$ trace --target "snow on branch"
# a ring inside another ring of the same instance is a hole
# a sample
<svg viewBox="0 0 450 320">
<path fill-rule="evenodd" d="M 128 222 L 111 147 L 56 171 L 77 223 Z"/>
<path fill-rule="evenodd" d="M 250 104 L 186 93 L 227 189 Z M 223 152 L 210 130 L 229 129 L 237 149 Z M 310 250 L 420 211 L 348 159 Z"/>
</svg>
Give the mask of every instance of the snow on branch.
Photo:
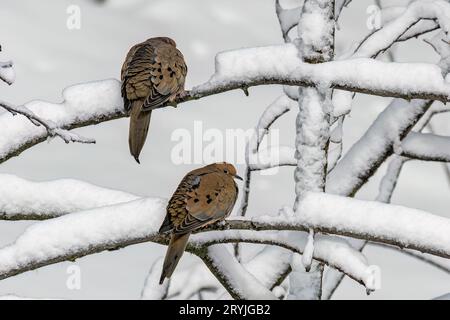
<svg viewBox="0 0 450 320">
<path fill-rule="evenodd" d="M 400 156 L 394 155 L 390 161 L 386 172 L 379 185 L 379 192 L 376 198 L 376 201 L 386 203 L 390 203 L 391 198 L 395 189 L 403 165 L 408 159 Z M 322 295 L 323 299 L 329 300 L 342 281 L 345 275 L 342 273 L 334 269 L 328 269 L 325 274 Z M 368 242 L 367 240 L 349 239 L 352 246 L 356 250 L 362 252 Z M 391 248 L 395 248 L 392 245 Z"/>
<path fill-rule="evenodd" d="M 388 63 L 366 58 L 327 62 L 318 64 L 304 63 L 299 59 L 297 49 L 292 43 L 283 45 L 233 50 L 220 53 L 216 56 L 216 71 L 209 81 L 193 88 L 189 99 L 194 99 L 198 96 L 203 96 L 235 89 L 265 84 L 278 84 L 302 86 L 327 86 L 337 89 L 374 95 L 412 99 L 431 99 L 445 102 L 450 100 L 450 83 L 445 81 L 438 66 L 424 63 Z"/>
<path fill-rule="evenodd" d="M 319 217 L 314 210 L 321 210 L 323 219 L 329 222 L 334 220 L 326 216 L 333 214 L 345 225 L 356 229 L 351 231 L 334 226 L 324 225 L 313 225 L 316 230 L 368 239 L 373 241 L 386 242 L 398 246 L 404 246 L 443 256 L 449 255 L 450 248 L 444 249 L 435 246 L 438 241 L 444 246 L 450 246 L 447 240 L 436 238 L 448 235 L 445 218 L 436 217 L 416 210 L 377 204 L 326 195 L 312 195 L 301 206 L 302 215 L 294 216 L 264 217 L 240 220 L 231 220 L 212 226 L 208 230 L 225 230 L 221 232 L 198 233 L 192 236 L 187 250 L 204 256 L 204 247 L 213 244 L 235 242 L 245 242 L 275 245 L 297 252 L 301 252 L 307 237 L 304 233 L 299 234 L 291 232 L 266 232 L 272 230 L 286 230 L 307 231 L 311 225 L 310 216 Z M 167 237 L 158 234 L 157 230 L 165 212 L 166 201 L 161 199 L 141 199 L 71 214 L 33 225 L 14 243 L 0 250 L 0 279 L 50 264 L 73 259 L 105 250 L 111 250 L 137 243 L 149 241 L 163 244 L 167 244 Z M 370 277 L 364 257 L 341 240 L 328 236 L 317 236 L 314 258 L 348 274 L 349 276 L 370 288 Z M 98 189 L 95 194 L 104 195 L 104 203 L 112 201 L 110 195 L 121 196 L 117 201 L 132 199 L 129 195 Z M 86 206 L 101 204 L 92 202 L 92 186 L 87 186 L 84 194 L 76 192 L 78 200 L 88 199 Z M 73 181 L 65 180 L 46 187 L 60 188 L 64 193 L 64 187 L 74 190 L 78 188 L 69 188 Z M 72 210 L 71 199 L 64 205 L 64 197 L 58 197 L 59 201 L 54 207 Z M 366 231 L 372 218 L 379 225 L 385 225 L 384 229 Z M 20 178 L 5 176 L 12 182 L 17 179 L 15 186 L 20 187 Z M 324 210 L 323 203 L 332 203 L 331 210 Z M 430 230 L 438 230 L 445 229 L 430 238 Z M 38 189 L 46 188 L 44 184 L 40 183 L 33 186 Z M 332 197 L 318 200 L 314 197 Z M 344 219 L 350 219 L 353 223 L 347 223 Z M 407 217 L 408 224 L 401 219 Z M 37 204 L 37 208 L 42 208 L 41 204 Z M 389 218 L 396 222 L 391 224 Z M 50 203 L 45 207 L 53 207 Z M 314 204 L 322 209 L 314 208 Z M 56 200 L 44 199 L 51 202 Z M 35 205 L 30 202 L 31 208 Z M 427 234 L 424 240 L 423 233 Z"/>
<path fill-rule="evenodd" d="M 401 139 L 408 134 L 410 130 L 425 113 L 429 108 L 433 101 L 421 100 L 412 100 L 409 104 L 406 100 L 394 99 L 389 105 L 377 118 L 366 132 L 350 149 L 337 164 L 333 171 L 330 172 L 327 178 L 326 192 L 331 193 L 349 196 L 354 195 L 367 180 L 375 172 L 388 156 L 392 154 L 395 146 L 400 146 Z"/>
<path fill-rule="evenodd" d="M 200 254 L 199 255 L 210 270 L 215 275 L 225 288 L 230 288 L 229 293 L 234 299 L 257 300 L 263 299 L 266 300 L 273 300 L 277 299 L 273 293 L 260 282 L 239 263 L 234 256 L 232 256 L 224 245 L 214 245 L 208 247 L 204 255 Z"/>
<path fill-rule="evenodd" d="M 299 20 L 303 5 L 303 0 L 300 6 L 290 9 L 283 9 L 280 3 L 280 0 L 276 0 L 276 12 L 280 25 L 281 30 L 283 38 L 284 38 L 285 42 L 289 42 L 289 38 L 288 35 L 290 30 L 297 26 Z"/>
<path fill-rule="evenodd" d="M 411 132 L 402 140 L 401 147 L 401 154 L 404 156 L 415 159 L 430 161 L 435 161 L 450 162 L 450 137 L 424 133 Z"/>
<path fill-rule="evenodd" d="M 216 277 L 212 273 L 208 272 L 205 265 L 201 263 L 197 263 L 193 267 L 178 270 L 171 278 L 166 299 L 179 299 L 184 300 L 192 298 L 198 295 L 203 297 L 203 294 L 208 294 L 205 298 L 212 299 L 216 299 L 219 297 L 223 299 L 231 297 L 220 284 Z M 252 274 L 260 283 L 270 290 L 279 285 L 284 278 L 279 272 L 283 269 L 283 261 L 287 259 L 290 260 L 290 251 L 279 247 L 268 245 L 251 259 L 247 262 L 242 264 L 246 270 Z M 156 281 L 154 285 L 159 285 Z"/>
<path fill-rule="evenodd" d="M 291 147 L 287 146 L 269 146 L 260 150 L 261 143 L 266 135 L 267 135 L 272 124 L 282 116 L 297 106 L 296 102 L 290 99 L 285 94 L 279 97 L 265 109 L 261 116 L 255 129 L 255 134 L 252 135 L 247 144 L 246 149 L 246 161 L 248 166 L 251 171 L 262 170 L 278 166 L 291 165 L 295 165 L 295 160 L 292 154 L 296 151 Z"/>
<path fill-rule="evenodd" d="M 86 138 L 76 134 L 60 128 L 52 121 L 43 119 L 30 110 L 23 106 L 14 106 L 4 101 L 0 101 L 0 106 L 10 112 L 13 116 L 19 114 L 27 118 L 32 123 L 36 126 L 42 126 L 46 129 L 48 137 L 53 137 L 57 136 L 61 138 L 66 143 L 72 142 L 87 143 L 95 143 L 95 139 Z"/>
<path fill-rule="evenodd" d="M 87 255 L 107 250 L 120 248 L 132 244 L 152 240 L 158 243 L 163 243 L 167 242 L 167 238 L 156 233 L 165 213 L 166 200 L 158 199 L 143 199 L 113 206 L 108 206 L 66 215 L 54 219 L 38 222 L 30 227 L 12 244 L 0 249 L 0 279 L 2 279 L 47 265 L 63 261 L 75 259 Z"/>
<path fill-rule="evenodd" d="M 436 20 L 442 30 L 449 34 L 450 30 L 450 5 L 447 1 L 441 0 L 435 0 L 433 1 L 413 1 L 399 16 L 385 24 L 382 28 L 374 32 L 359 45 L 355 53 L 351 55 L 351 58 L 370 57 L 374 57 L 381 52 L 386 50 L 394 43 L 399 40 L 418 22 L 423 19 Z M 411 33 L 405 37 L 408 38 L 412 38 Z M 418 34 L 417 30 L 414 35 L 415 36 L 419 35 Z"/>
<path fill-rule="evenodd" d="M 391 244 L 395 242 L 397 246 L 429 253 L 446 258 L 450 258 L 450 219 L 430 214 L 420 210 L 372 201 L 366 201 L 320 193 L 308 193 L 300 204 L 298 209 L 301 213 L 299 223 L 311 227 L 320 232 L 345 235 L 356 238 Z"/>
<path fill-rule="evenodd" d="M 371 269 L 365 257 L 357 250 L 353 249 L 351 245 L 343 239 L 338 237 L 325 235 L 317 235 L 315 241 L 315 249 L 313 255 L 315 259 L 343 272 L 356 281 L 364 285 L 369 290 L 374 290 Z M 240 230 L 229 230 L 220 232 L 216 231 L 197 234 L 193 237 L 191 245 L 195 245 L 198 241 L 203 246 L 213 243 L 225 243 L 242 242 L 273 245 L 284 248 L 296 253 L 303 254 L 307 241 L 307 234 L 290 231 L 262 231 Z M 249 268 L 250 273 L 253 270 Z"/>
<path fill-rule="evenodd" d="M 255 134 L 252 135 L 246 145 L 246 168 L 243 195 L 240 208 L 240 215 L 244 216 L 248 206 L 251 178 L 252 171 L 262 170 L 276 166 L 291 165 L 296 165 L 294 154 L 295 150 L 291 147 L 283 146 L 278 147 L 272 146 L 258 152 L 264 138 L 268 133 L 270 128 L 275 121 L 295 107 L 298 104 L 285 94 L 275 99 L 265 110 L 261 116 L 255 128 Z"/>
<path fill-rule="evenodd" d="M 140 197 L 120 191 L 100 187 L 84 182 L 72 179 L 65 179 L 42 182 L 34 182 L 23 179 L 13 175 L 4 174 L 0 174 L 0 219 L 7 220 L 41 220 L 53 218 L 69 213 L 109 205 L 135 200 Z"/>
<path fill-rule="evenodd" d="M 335 12 L 334 17 L 335 15 L 335 21 L 339 21 L 338 20 L 344 8 L 348 6 L 352 0 L 336 0 L 335 3 Z"/>
<path fill-rule="evenodd" d="M 167 244 L 168 240 L 167 236 L 158 234 L 157 230 L 165 214 L 166 201 L 161 199 L 140 199 L 133 201 L 69 214 L 50 220 L 37 223 L 28 228 L 13 244 L 0 249 L 0 280 L 5 278 L 50 264 L 74 259 L 106 250 L 113 250 L 137 243 L 152 241 L 156 243 Z M 277 233 L 249 231 L 243 231 L 239 232 L 227 229 L 240 229 L 257 230 L 252 221 L 232 221 L 212 227 L 208 230 L 225 229 L 225 231 L 204 233 L 193 235 L 187 250 L 205 258 L 205 246 L 222 243 L 237 242 L 243 242 L 269 244 L 291 249 L 301 252 L 301 248 L 293 241 L 283 237 Z M 363 256 L 353 253 L 355 262 L 341 260 L 353 252 L 349 246 L 342 242 L 330 242 L 326 236 L 323 241 L 318 244 L 324 248 L 318 251 L 318 259 L 323 260 L 341 270 L 349 272 L 351 277 L 362 283 L 366 282 Z M 82 200 L 79 193 L 78 200 Z M 306 230 L 300 226 L 299 230 Z M 270 230 L 273 226 L 267 226 Z"/>
<path fill-rule="evenodd" d="M 32 119 L 33 123 L 25 117 L 14 117 L 10 114 L 4 113 L 0 115 L 0 125 L 2 132 L 0 139 L 0 163 L 18 155 L 23 151 L 45 140 L 53 134 L 61 136 L 66 141 L 78 137 L 66 131 L 79 127 L 95 124 L 125 116 L 120 95 L 120 82 L 114 79 L 86 83 L 72 86 L 65 89 L 62 94 L 64 99 L 63 103 L 53 103 L 42 101 L 32 101 L 25 104 L 23 108 L 12 108 L 4 104 L 0 104 L 16 113 L 27 114 Z M 36 127 L 36 122 L 43 126 Z"/>
<path fill-rule="evenodd" d="M 298 57 L 296 47 L 291 44 L 278 46 L 235 50 L 218 54 L 216 58 L 216 72 L 208 82 L 193 88 L 187 96 L 176 102 L 180 103 L 231 90 L 265 84 L 279 84 L 303 86 L 325 85 L 340 89 L 377 95 L 407 98 L 427 98 L 448 102 L 450 94 L 450 84 L 443 79 L 440 68 L 435 65 L 415 63 L 386 63 L 369 59 L 357 59 L 349 61 L 335 61 L 318 64 L 302 63 Z M 62 130 L 69 130 L 127 116 L 123 109 L 120 94 L 120 82 L 113 79 L 75 85 L 67 88 L 63 92 L 64 101 L 60 103 L 52 103 L 41 101 L 32 101 L 23 106 L 41 119 L 46 119 Z M 17 117 L 13 118 L 8 114 L 0 114 L 0 125 L 3 134 L 0 138 L 0 163 L 45 140 L 50 135 L 45 128 L 35 126 L 26 119 Z M 74 138 L 69 135 L 66 139 Z M 59 129 L 56 133 L 61 134 Z"/>
<path fill-rule="evenodd" d="M 366 37 L 353 49 L 342 55 L 338 60 L 361 58 L 375 58 L 381 53 L 389 49 L 395 42 L 404 41 L 431 31 L 438 29 L 440 25 L 435 22 L 437 17 L 440 17 L 441 27 L 444 30 L 448 30 L 449 24 L 447 21 L 450 16 L 450 4 L 442 1 L 436 1 L 432 3 L 425 3 L 416 1 L 410 4 L 409 8 L 399 7 L 392 7 L 384 8 L 381 17 L 389 19 L 382 28 L 377 30 Z M 334 116 L 344 115 L 350 112 L 352 100 L 354 94 L 350 92 L 337 90 L 333 94 Z M 445 8 L 443 13 L 440 9 L 441 5 Z"/>
<path fill-rule="evenodd" d="M 0 79 L 9 85 L 10 85 L 14 82 L 15 78 L 15 74 L 12 61 L 8 61 L 6 62 L 0 62 Z"/>
<path fill-rule="evenodd" d="M 289 250 L 278 247 L 267 245 L 249 261 L 243 263 L 246 269 L 250 271 L 268 288 L 273 289 L 284 281 L 288 274 L 289 273 L 285 271 L 290 269 L 289 265 L 290 263 L 292 253 Z"/>
</svg>

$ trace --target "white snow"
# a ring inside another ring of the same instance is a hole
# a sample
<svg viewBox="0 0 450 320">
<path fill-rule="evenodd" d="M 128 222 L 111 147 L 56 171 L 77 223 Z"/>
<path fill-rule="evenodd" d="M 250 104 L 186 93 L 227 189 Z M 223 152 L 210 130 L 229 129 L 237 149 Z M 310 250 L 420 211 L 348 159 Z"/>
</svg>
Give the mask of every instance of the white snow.
<svg viewBox="0 0 450 320">
<path fill-rule="evenodd" d="M 123 192 L 100 187 L 81 181 L 70 179 L 64 179 L 45 182 L 34 182 L 23 179 L 13 175 L 4 174 L 0 174 L 0 214 L 3 218 L 12 219 L 19 217 L 23 219 L 27 218 L 34 218 L 34 219 L 55 217 L 69 213 L 93 208 L 125 202 L 138 199 L 137 196 Z"/>
<path fill-rule="evenodd" d="M 327 178 L 326 191 L 330 193 L 344 195 L 350 195 L 368 178 L 367 174 L 375 167 L 380 164 L 380 160 L 392 149 L 394 143 L 405 133 L 407 128 L 411 125 L 426 111 L 429 106 L 429 102 L 422 100 L 413 100 L 409 103 L 401 99 L 394 99 L 390 104 L 377 118 L 366 132 L 349 150 L 337 164 L 333 171 L 330 172 Z"/>
<path fill-rule="evenodd" d="M 308 235 L 306 244 L 303 252 L 302 259 L 303 266 L 304 266 L 306 271 L 309 271 L 311 267 L 313 257 L 314 249 L 315 251 L 314 242 L 314 230 L 310 228 Z"/>
<path fill-rule="evenodd" d="M 390 161 L 387 169 L 385 174 L 382 179 L 379 186 L 379 192 L 377 196 L 376 201 L 387 203 L 389 203 L 396 185 L 402 168 L 404 163 L 409 159 L 404 157 L 394 155 Z"/>
<path fill-rule="evenodd" d="M 213 265 L 219 269 L 228 285 L 244 299 L 253 300 L 272 300 L 276 299 L 274 294 L 264 286 L 237 261 L 228 251 L 224 245 L 215 245 L 209 247 L 207 251 Z"/>
<path fill-rule="evenodd" d="M 243 263 L 244 267 L 256 277 L 266 288 L 271 288 L 282 275 L 282 274 L 287 268 L 288 262 L 290 261 L 291 251 L 283 248 L 267 245 L 257 254 L 249 261 Z"/>
<path fill-rule="evenodd" d="M 15 81 L 15 72 L 13 67 L 13 63 L 10 61 L 6 62 L 0 62 L 0 79 L 10 85 Z"/>
<path fill-rule="evenodd" d="M 241 49 L 219 53 L 216 57 L 216 71 L 209 81 L 193 88 L 194 94 L 204 91 L 209 91 L 219 87 L 230 87 L 238 85 L 249 85 L 255 82 L 264 83 L 270 83 L 310 85 L 327 85 L 339 88 L 351 88 L 355 90 L 370 91 L 376 94 L 411 96 L 416 95 L 421 97 L 433 95 L 448 100 L 450 96 L 450 83 L 446 82 L 441 73 L 441 69 L 434 64 L 422 63 L 389 63 L 366 58 L 335 61 L 317 64 L 302 63 L 298 57 L 297 48 L 292 43 L 283 45 Z"/>
<path fill-rule="evenodd" d="M 330 61 L 333 57 L 333 52 L 332 47 L 334 43 L 334 33 L 333 31 L 335 22 L 334 20 L 330 20 L 327 14 L 331 13 L 329 10 L 334 12 L 334 8 L 329 8 L 331 5 L 329 1 L 323 0 L 317 0 L 313 1 L 306 1 L 302 9 L 301 18 L 298 23 L 298 38 L 300 50 L 300 56 L 310 58 L 317 56 L 320 56 L 320 60 L 325 61 Z"/>
<path fill-rule="evenodd" d="M 408 208 L 401 206 L 371 201 L 367 201 L 321 193 L 307 193 L 300 203 L 298 209 L 299 213 L 298 221 L 313 229 L 332 230 L 355 236 L 359 235 L 370 238 L 376 238 L 386 242 L 394 241 L 405 248 L 409 247 L 423 251 L 429 250 L 435 254 L 445 257 L 450 257 L 450 219 L 431 214 L 417 209 Z"/>
<path fill-rule="evenodd" d="M 352 53 L 348 53 L 338 59 L 359 58 L 363 57 L 367 58 L 376 56 L 381 51 L 388 47 L 398 39 L 405 35 L 409 28 L 418 21 L 422 19 L 432 20 L 436 19 L 441 27 L 448 32 L 450 31 L 450 5 L 447 1 L 438 0 L 413 1 L 400 15 L 401 9 L 397 8 L 383 18 L 391 18 L 391 20 L 384 24 L 383 27 L 372 34 L 361 43 L 356 52 Z M 391 15 L 398 15 L 393 20 Z M 411 29 L 409 32 L 413 32 Z"/>
<path fill-rule="evenodd" d="M 411 132 L 403 139 L 401 144 L 402 154 L 412 158 L 427 160 L 450 162 L 450 138 L 446 136 L 441 136 L 433 134 Z"/>
<path fill-rule="evenodd" d="M 139 242 L 146 237 L 150 237 L 156 234 L 165 214 L 166 201 L 162 199 L 153 198 L 137 200 L 113 206 L 108 206 L 74 213 L 53 219 L 37 223 L 27 228 L 25 232 L 12 244 L 0 249 L 0 278 L 7 276 L 11 272 L 29 264 L 39 265 L 51 263 L 52 259 L 86 253 L 94 247 L 111 246 L 118 243 Z"/>
<path fill-rule="evenodd" d="M 295 166 L 297 162 L 294 156 L 295 152 L 294 148 L 290 146 L 272 146 L 265 148 L 260 148 L 259 152 L 250 154 L 248 158 L 248 162 L 249 168 L 253 171 L 269 169 L 274 167 L 287 166 Z"/>
<path fill-rule="evenodd" d="M 300 4 L 300 6 L 290 9 L 283 9 L 281 5 L 280 4 L 280 0 L 276 0 L 276 11 L 280 24 L 281 30 L 283 34 L 284 39 L 287 40 L 289 31 L 293 28 L 296 27 L 299 21 L 300 16 L 302 9 L 303 3 Z"/>
<path fill-rule="evenodd" d="M 268 133 L 271 125 L 280 117 L 291 110 L 292 108 L 297 107 L 297 103 L 289 98 L 285 95 L 282 95 L 269 105 L 262 114 L 255 129 L 255 134 L 252 135 L 247 144 L 246 157 L 247 164 L 252 171 L 257 170 L 262 170 L 278 166 L 291 165 L 295 165 L 296 161 L 294 157 L 295 150 L 289 146 L 277 146 L 271 145 L 267 147 L 261 147 L 261 144 L 264 138 Z"/>
<path fill-rule="evenodd" d="M 75 123 L 87 123 L 92 121 L 94 124 L 99 119 L 112 117 L 123 113 L 122 100 L 120 93 L 120 81 L 113 79 L 96 81 L 71 86 L 63 90 L 62 94 L 64 101 L 60 103 L 53 103 L 37 100 L 26 103 L 24 106 L 38 116 L 42 118 L 53 122 L 59 127 L 71 126 Z M 47 130 L 43 127 L 37 127 L 26 118 L 20 115 L 14 116 L 6 112 L 0 114 L 0 126 L 2 129 L 2 134 L 0 137 L 0 160 L 17 151 L 22 147 L 37 140 L 47 137 Z"/>
</svg>

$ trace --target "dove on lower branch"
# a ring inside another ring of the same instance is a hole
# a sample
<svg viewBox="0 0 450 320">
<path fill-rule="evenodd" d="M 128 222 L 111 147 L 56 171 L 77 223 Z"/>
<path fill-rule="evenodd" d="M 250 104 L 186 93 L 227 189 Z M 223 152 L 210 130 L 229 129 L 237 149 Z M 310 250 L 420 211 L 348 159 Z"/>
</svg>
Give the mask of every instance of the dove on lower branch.
<svg viewBox="0 0 450 320">
<path fill-rule="evenodd" d="M 187 68 L 182 53 L 176 48 L 176 44 L 172 39 L 165 37 L 158 37 L 149 39 L 132 47 L 129 51 L 122 67 L 121 74 L 122 85 L 121 90 L 125 108 L 130 114 L 129 141 L 129 146 L 130 152 L 139 164 L 139 156 L 145 142 L 148 131 L 152 110 L 172 102 L 179 96 L 185 95 L 184 87 Z"/>
<path fill-rule="evenodd" d="M 167 205 L 167 211 L 165 219 L 159 231 L 161 233 L 171 231 L 171 237 L 166 254 L 160 280 L 161 285 L 165 278 L 170 278 L 186 247 L 191 232 L 228 217 L 234 207 L 238 194 L 238 188 L 234 180 L 236 178 L 242 180 L 237 174 L 235 167 L 231 164 L 225 163 L 214 163 L 190 172 L 184 177 Z"/>
</svg>

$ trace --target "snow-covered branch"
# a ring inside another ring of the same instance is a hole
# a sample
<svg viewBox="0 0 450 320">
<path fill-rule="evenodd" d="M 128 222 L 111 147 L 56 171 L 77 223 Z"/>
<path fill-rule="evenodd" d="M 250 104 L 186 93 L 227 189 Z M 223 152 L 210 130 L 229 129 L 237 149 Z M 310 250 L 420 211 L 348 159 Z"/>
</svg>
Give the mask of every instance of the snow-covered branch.
<svg viewBox="0 0 450 320">
<path fill-rule="evenodd" d="M 430 161 L 435 161 L 450 162 L 450 137 L 423 133 L 411 132 L 402 140 L 401 147 L 401 154 L 404 156 L 415 159 Z"/>
<path fill-rule="evenodd" d="M 237 261 L 235 257 L 231 255 L 224 245 L 214 245 L 208 247 L 203 254 L 198 254 L 202 259 L 209 269 L 216 277 L 234 299 L 255 300 L 263 299 L 268 300 L 273 300 L 277 299 L 275 295 L 259 281 Z"/>
<path fill-rule="evenodd" d="M 353 249 L 351 245 L 342 238 L 325 235 L 318 235 L 315 242 L 314 259 L 322 262 L 338 270 L 340 270 L 356 281 L 364 285 L 369 290 L 373 290 L 373 279 L 371 278 L 370 267 L 365 257 L 357 250 Z M 272 245 L 284 248 L 296 253 L 303 254 L 307 241 L 307 234 L 290 231 L 267 231 L 237 230 L 226 230 L 226 232 L 211 231 L 213 232 L 196 234 L 193 238 L 192 246 L 199 242 L 203 246 L 219 243 L 230 243 L 241 242 Z M 238 227 L 238 223 L 232 221 L 229 227 Z"/>
<path fill-rule="evenodd" d="M 388 63 L 367 59 L 356 59 L 349 61 L 335 61 L 318 64 L 308 64 L 300 61 L 296 47 L 291 44 L 277 46 L 236 50 L 218 54 L 216 58 L 216 72 L 208 82 L 193 88 L 187 96 L 177 101 L 180 103 L 231 90 L 265 84 L 279 84 L 303 86 L 325 86 L 376 95 L 399 97 L 408 99 L 415 98 L 449 101 L 450 84 L 443 79 L 440 68 L 435 65 L 427 64 Z M 46 119 L 62 130 L 69 130 L 79 127 L 96 124 L 126 116 L 122 106 L 119 81 L 112 79 L 75 85 L 63 90 L 63 103 L 50 103 L 42 101 L 33 101 L 23 106 L 41 119 Z M 8 114 L 1 114 L 0 119 L 3 134 L 0 138 L 0 163 L 45 140 L 50 135 L 45 128 L 32 125 L 27 119 L 17 117 L 13 118 Z M 396 73 L 396 77 L 386 76 Z"/>
<path fill-rule="evenodd" d="M 366 58 L 325 62 L 317 64 L 305 63 L 299 59 L 297 49 L 294 44 L 242 49 L 219 53 L 216 57 L 216 71 L 209 81 L 193 88 L 189 100 L 204 96 L 240 88 L 247 88 L 253 86 L 267 84 L 280 84 L 296 86 L 327 86 L 337 89 L 374 95 L 410 99 L 430 99 L 442 101 L 449 101 L 450 91 L 450 84 L 444 79 L 438 66 L 424 63 L 388 63 Z M 387 76 L 393 74 L 397 76 Z"/>
<path fill-rule="evenodd" d="M 8 111 L 13 115 L 19 114 L 27 118 L 32 123 L 36 126 L 42 126 L 46 129 L 48 137 L 53 137 L 57 136 L 61 138 L 66 143 L 72 142 L 87 143 L 95 143 L 95 139 L 86 138 L 59 127 L 52 121 L 44 119 L 38 116 L 30 110 L 23 106 L 14 106 L 4 101 L 0 101 L 0 106 Z"/>
<path fill-rule="evenodd" d="M 420 210 L 372 201 L 366 201 L 320 193 L 309 193 L 300 204 L 298 210 L 302 212 L 298 221 L 304 226 L 308 226 L 325 233 L 345 235 L 366 240 L 390 244 L 395 242 L 397 246 L 429 253 L 446 258 L 450 258 L 450 219 L 430 214 Z"/>
<path fill-rule="evenodd" d="M 66 131 L 76 128 L 95 124 L 125 116 L 122 106 L 122 100 L 120 94 L 120 82 L 114 79 L 86 83 L 72 86 L 65 89 L 62 94 L 64 99 L 63 103 L 53 103 L 42 101 L 32 101 L 25 104 L 21 111 L 26 112 L 29 110 L 36 123 L 47 123 L 48 127 L 55 130 L 54 134 L 59 134 L 64 136 L 68 139 L 74 136 Z M 4 113 L 0 115 L 0 126 L 2 129 L 2 134 L 0 137 L 0 164 L 13 156 L 17 156 L 23 151 L 47 139 L 51 134 L 45 125 L 39 127 L 31 122 L 25 117 L 14 117 L 9 113 Z M 36 118 L 47 120 L 40 122 Z"/>
<path fill-rule="evenodd" d="M 328 193 L 338 194 L 347 196 L 354 195 L 364 183 L 368 180 L 384 161 L 386 158 L 392 154 L 395 146 L 400 146 L 401 139 L 408 134 L 410 130 L 417 122 L 420 118 L 429 108 L 433 101 L 426 100 L 412 100 L 409 104 L 406 100 L 394 99 L 384 111 L 377 118 L 363 136 L 357 141 L 337 164 L 334 170 L 328 175 L 326 189 Z"/>
<path fill-rule="evenodd" d="M 380 29 L 373 33 L 361 42 L 357 49 L 351 56 L 351 58 L 369 57 L 373 57 L 386 50 L 394 43 L 399 40 L 404 40 L 418 35 L 424 30 L 407 32 L 422 19 L 432 20 L 436 20 L 441 29 L 447 33 L 450 31 L 450 5 L 447 1 L 441 0 L 435 0 L 431 1 L 414 1 L 398 16 L 387 23 Z"/>
<path fill-rule="evenodd" d="M 0 62 L 0 79 L 9 85 L 10 85 L 14 82 L 15 78 L 15 74 L 12 61 L 8 61 L 6 62 Z"/>
<path fill-rule="evenodd" d="M 4 174 L 0 174 L 0 219 L 7 220 L 42 220 L 49 219 L 64 215 L 73 212 L 79 211 L 136 200 L 140 197 L 120 191 L 104 188 L 77 180 L 70 179 L 66 179 L 42 182 L 34 182 L 23 179 L 13 175 Z"/>
<path fill-rule="evenodd" d="M 139 199 L 137 200 L 65 215 L 51 220 L 38 223 L 30 227 L 15 243 L 0 250 L 0 275 L 1 279 L 46 265 L 77 258 L 106 250 L 112 250 L 137 243 L 150 241 L 163 244 L 167 243 L 167 237 L 158 234 L 157 229 L 165 213 L 165 201 L 160 199 Z M 292 232 L 284 236 L 277 232 L 260 232 L 252 231 L 259 228 L 249 220 L 245 221 L 232 221 L 212 227 L 209 230 L 222 229 L 228 230 L 217 232 L 200 233 L 192 236 L 188 250 L 205 257 L 205 246 L 222 243 L 239 242 L 259 243 L 280 246 L 298 252 L 303 251 L 297 237 L 294 242 Z M 363 261 L 363 257 L 355 255 L 355 263 L 341 258 L 343 252 L 350 257 L 353 250 L 343 242 L 325 236 L 319 242 L 318 259 L 338 269 L 349 273 L 350 277 L 366 284 L 364 269 L 358 266 L 358 261 Z M 64 192 L 74 186 L 74 197 L 86 206 L 106 204 L 110 202 L 132 199 L 132 196 L 80 183 L 73 183 L 74 181 L 67 180 L 54 183 L 46 187 L 44 183 L 35 184 L 35 189 L 44 191 L 59 187 L 59 192 Z M 55 199 L 44 199 L 46 203 L 43 209 L 62 214 L 63 210 L 75 210 L 72 200 L 58 197 L 58 192 L 54 192 Z M 26 212 L 33 208 L 40 209 L 43 202 L 35 204 L 32 199 L 24 204 L 17 203 L 13 211 L 21 209 Z M 77 192 L 77 186 L 85 187 L 84 192 Z M 251 231 L 233 231 L 229 229 L 247 229 Z M 99 195 L 99 200 L 92 199 L 93 194 Z M 13 185 L 20 188 L 20 179 Z M 17 178 L 12 177 L 12 182 Z M 30 208 L 26 209 L 27 203 Z"/>
</svg>

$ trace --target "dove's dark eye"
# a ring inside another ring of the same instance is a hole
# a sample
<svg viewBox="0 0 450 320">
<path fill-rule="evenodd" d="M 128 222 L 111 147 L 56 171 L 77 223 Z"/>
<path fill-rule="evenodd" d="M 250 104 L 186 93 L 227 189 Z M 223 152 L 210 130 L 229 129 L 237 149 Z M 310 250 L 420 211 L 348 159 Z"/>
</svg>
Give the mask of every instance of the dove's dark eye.
<svg viewBox="0 0 450 320">
<path fill-rule="evenodd" d="M 225 169 L 224 172 L 226 174 L 230 173 L 228 171 L 228 170 Z"/>
</svg>

